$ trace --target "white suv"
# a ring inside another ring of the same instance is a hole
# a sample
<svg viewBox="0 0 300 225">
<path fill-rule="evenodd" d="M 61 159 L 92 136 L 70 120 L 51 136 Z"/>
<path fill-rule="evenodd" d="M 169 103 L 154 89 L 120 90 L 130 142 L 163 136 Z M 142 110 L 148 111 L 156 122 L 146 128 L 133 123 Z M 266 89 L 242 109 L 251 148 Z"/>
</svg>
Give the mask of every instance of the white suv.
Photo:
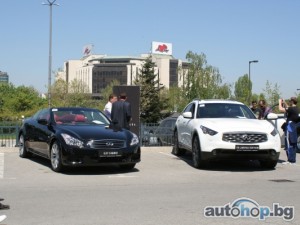
<svg viewBox="0 0 300 225">
<path fill-rule="evenodd" d="M 227 100 L 200 100 L 196 99 L 187 105 L 177 120 L 174 131 L 174 141 L 173 154 L 178 155 L 183 154 L 187 150 L 192 152 L 193 160 L 193 166 L 197 168 L 205 166 L 207 162 L 217 159 L 250 160 L 259 160 L 262 167 L 271 169 L 276 166 L 280 154 L 281 146 L 280 137 L 276 128 L 268 120 L 258 120 L 249 108 L 240 102 Z M 267 119 L 277 119 L 276 114 L 270 113 Z"/>
</svg>

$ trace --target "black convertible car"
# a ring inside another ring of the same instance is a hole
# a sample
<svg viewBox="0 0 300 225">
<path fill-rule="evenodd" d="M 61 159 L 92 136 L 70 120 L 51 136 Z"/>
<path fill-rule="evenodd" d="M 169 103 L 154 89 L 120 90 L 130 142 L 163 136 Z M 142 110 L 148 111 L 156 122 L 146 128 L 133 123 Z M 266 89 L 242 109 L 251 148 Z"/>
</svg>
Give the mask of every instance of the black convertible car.
<svg viewBox="0 0 300 225">
<path fill-rule="evenodd" d="M 19 134 L 19 154 L 21 158 L 29 157 L 34 154 L 50 159 L 52 171 L 60 172 L 67 166 L 86 166 L 109 165 L 118 165 L 122 168 L 127 169 L 133 169 L 140 160 L 140 154 L 141 154 L 138 136 L 128 130 L 117 128 L 110 121 L 101 111 L 95 109 L 85 108 L 49 108 L 38 111 L 34 116 L 25 120 L 22 125 Z"/>
</svg>

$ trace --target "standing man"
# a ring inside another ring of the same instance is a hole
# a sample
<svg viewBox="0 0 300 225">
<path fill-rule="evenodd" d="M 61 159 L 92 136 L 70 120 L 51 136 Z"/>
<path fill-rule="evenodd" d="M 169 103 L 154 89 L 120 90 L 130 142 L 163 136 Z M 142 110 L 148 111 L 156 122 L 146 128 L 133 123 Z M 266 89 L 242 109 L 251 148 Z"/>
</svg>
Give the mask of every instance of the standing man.
<svg viewBox="0 0 300 225">
<path fill-rule="evenodd" d="M 267 105 L 266 101 L 262 99 L 263 100 L 259 100 L 259 106 L 261 111 L 260 114 L 259 119 L 266 119 L 268 114 L 271 113 L 272 113 L 272 109 L 269 107 Z"/>
<path fill-rule="evenodd" d="M 250 107 L 253 113 L 255 114 L 256 118 L 259 118 L 261 114 L 261 110 L 259 109 L 257 105 L 257 101 L 255 100 L 253 100 L 251 104 L 251 107 Z"/>
<path fill-rule="evenodd" d="M 131 111 L 131 107 L 130 103 L 125 100 L 127 100 L 127 96 L 124 92 L 120 94 L 119 101 L 117 101 L 112 104 L 111 119 L 114 126 L 120 128 L 124 128 L 128 130 L 130 130 L 129 123 L 131 119 L 132 116 Z"/>
<path fill-rule="evenodd" d="M 297 135 L 297 130 L 296 125 L 299 121 L 299 109 L 297 106 L 297 98 L 295 97 L 291 97 L 288 105 L 283 99 L 279 99 L 279 111 L 282 112 L 286 113 L 287 120 L 285 126 L 283 127 L 286 138 L 285 139 L 285 148 L 287 152 L 288 162 L 286 163 L 291 164 L 297 163 L 296 162 L 296 155 Z"/>
<path fill-rule="evenodd" d="M 111 119 L 111 113 L 112 107 L 112 103 L 116 102 L 118 100 L 116 95 L 114 94 L 110 94 L 109 97 L 108 101 L 104 108 L 104 112 L 106 116 L 110 119 Z"/>
</svg>

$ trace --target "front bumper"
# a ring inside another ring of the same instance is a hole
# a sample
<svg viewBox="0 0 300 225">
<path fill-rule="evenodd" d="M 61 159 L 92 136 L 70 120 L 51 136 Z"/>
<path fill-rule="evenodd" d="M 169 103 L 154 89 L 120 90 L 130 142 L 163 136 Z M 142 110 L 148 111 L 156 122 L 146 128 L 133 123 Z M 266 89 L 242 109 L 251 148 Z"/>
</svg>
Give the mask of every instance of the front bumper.
<svg viewBox="0 0 300 225">
<path fill-rule="evenodd" d="M 268 160 L 277 161 L 279 158 L 280 152 L 278 152 L 273 149 L 267 149 L 255 151 L 240 151 L 225 149 L 214 149 L 213 151 L 209 152 L 201 152 L 201 156 L 203 160 L 215 160 L 219 159 L 226 160 Z"/>
<path fill-rule="evenodd" d="M 141 158 L 141 151 L 140 146 L 134 146 L 129 148 L 117 149 L 122 153 L 118 156 L 110 155 L 104 156 L 100 153 L 104 151 L 110 152 L 114 150 L 98 149 L 89 149 L 69 148 L 64 148 L 62 152 L 62 164 L 66 166 L 89 166 L 112 165 L 121 165 L 132 164 L 140 162 Z"/>
<path fill-rule="evenodd" d="M 222 133 L 219 137 L 210 136 L 202 136 L 200 140 L 201 146 L 201 155 L 203 159 L 211 160 L 218 159 L 223 159 L 246 160 L 278 160 L 280 154 L 281 148 L 281 144 L 279 135 L 274 136 L 270 135 L 267 136 L 267 141 L 255 143 L 256 142 L 250 143 L 244 143 L 224 141 L 222 139 Z M 245 147 L 247 149 L 243 151 L 241 150 L 237 150 L 239 146 Z M 251 148 L 256 146 L 258 148 L 255 150 L 250 150 Z M 246 147 L 249 146 L 249 149 Z"/>
</svg>

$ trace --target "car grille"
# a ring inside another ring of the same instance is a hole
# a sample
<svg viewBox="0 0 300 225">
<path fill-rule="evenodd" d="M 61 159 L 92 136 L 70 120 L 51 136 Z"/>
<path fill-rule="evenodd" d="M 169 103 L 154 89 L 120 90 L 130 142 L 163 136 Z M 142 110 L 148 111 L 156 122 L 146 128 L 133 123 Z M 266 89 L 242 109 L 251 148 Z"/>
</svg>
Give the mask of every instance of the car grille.
<svg viewBox="0 0 300 225">
<path fill-rule="evenodd" d="M 104 140 L 94 140 L 90 142 L 90 147 L 96 149 L 117 149 L 124 148 L 126 146 L 126 142 L 123 140 L 108 139 Z"/>
<path fill-rule="evenodd" d="M 263 133 L 224 133 L 223 136 L 222 140 L 227 142 L 240 143 L 257 143 L 266 142 L 267 140 L 267 135 Z"/>
</svg>

